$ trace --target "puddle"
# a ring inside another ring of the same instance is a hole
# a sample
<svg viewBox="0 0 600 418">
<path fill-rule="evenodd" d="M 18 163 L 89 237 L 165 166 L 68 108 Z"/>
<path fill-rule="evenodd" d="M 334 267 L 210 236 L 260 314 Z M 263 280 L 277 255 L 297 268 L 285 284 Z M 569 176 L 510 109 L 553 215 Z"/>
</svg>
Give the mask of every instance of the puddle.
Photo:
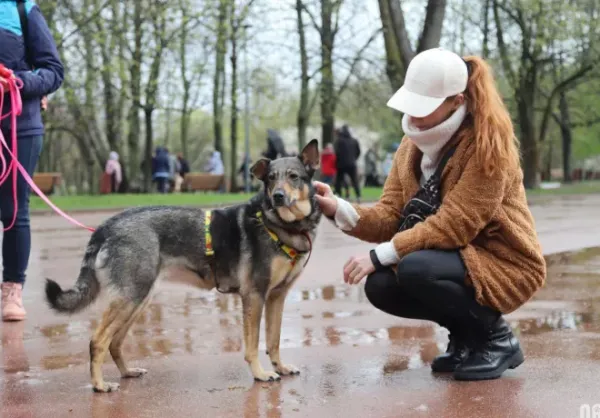
<svg viewBox="0 0 600 418">
<path fill-rule="evenodd" d="M 600 333 L 600 313 L 581 313 L 566 311 L 557 311 L 545 317 L 540 318 L 522 319 L 517 321 L 517 325 L 512 328 L 521 335 L 535 335 L 547 332 L 562 331 L 572 331 L 593 332 Z"/>
</svg>

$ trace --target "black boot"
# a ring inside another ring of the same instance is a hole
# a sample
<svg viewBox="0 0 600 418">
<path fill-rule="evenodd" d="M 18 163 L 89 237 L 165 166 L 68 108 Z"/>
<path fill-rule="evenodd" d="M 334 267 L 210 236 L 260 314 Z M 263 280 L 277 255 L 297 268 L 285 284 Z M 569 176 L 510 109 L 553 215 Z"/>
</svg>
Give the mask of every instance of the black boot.
<svg viewBox="0 0 600 418">
<path fill-rule="evenodd" d="M 476 380 L 495 379 L 500 377 L 506 369 L 515 369 L 525 360 L 519 342 L 512 332 L 510 325 L 501 317 L 496 321 L 483 332 L 467 360 L 457 367 L 454 373 L 454 378 L 458 380 Z"/>
<path fill-rule="evenodd" d="M 467 335 L 463 332 L 451 332 L 449 336 L 449 343 L 446 352 L 436 357 L 431 364 L 432 371 L 438 373 L 446 373 L 455 371 L 456 368 L 468 358 L 470 351 L 470 341 Z"/>
</svg>

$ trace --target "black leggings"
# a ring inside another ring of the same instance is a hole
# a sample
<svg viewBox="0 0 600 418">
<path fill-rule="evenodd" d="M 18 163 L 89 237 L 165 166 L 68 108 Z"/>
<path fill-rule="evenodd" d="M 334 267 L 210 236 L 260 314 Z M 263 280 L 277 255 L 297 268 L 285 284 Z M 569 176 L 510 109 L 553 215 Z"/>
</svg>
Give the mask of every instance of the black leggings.
<svg viewBox="0 0 600 418">
<path fill-rule="evenodd" d="M 406 255 L 398 265 L 396 275 L 391 268 L 376 271 L 367 277 L 365 291 L 368 299 L 375 307 L 387 313 L 400 317 L 433 321 L 453 332 L 468 327 L 487 327 L 499 318 L 500 313 L 476 302 L 473 289 L 465 284 L 466 268 L 458 251 L 422 250 Z"/>
<path fill-rule="evenodd" d="M 349 176 L 356 194 L 356 198 L 360 198 L 360 185 L 359 187 L 357 168 L 356 166 L 351 166 L 347 167 L 337 167 L 337 175 L 335 183 L 335 193 L 340 196 L 342 196 L 342 186 L 344 182 L 345 175 Z"/>
</svg>

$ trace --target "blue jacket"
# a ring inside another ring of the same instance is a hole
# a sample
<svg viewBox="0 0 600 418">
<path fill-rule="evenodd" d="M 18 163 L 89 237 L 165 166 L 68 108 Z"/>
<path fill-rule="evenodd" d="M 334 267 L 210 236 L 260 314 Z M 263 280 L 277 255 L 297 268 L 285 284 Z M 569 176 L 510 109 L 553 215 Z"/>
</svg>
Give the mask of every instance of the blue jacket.
<svg viewBox="0 0 600 418">
<path fill-rule="evenodd" d="M 152 160 L 152 174 L 154 178 L 159 177 L 169 177 L 170 169 L 169 155 L 166 149 L 162 147 L 157 147 L 155 150 L 155 155 Z"/>
<path fill-rule="evenodd" d="M 38 6 L 31 1 L 27 0 L 25 5 L 28 21 L 28 48 L 32 61 L 33 69 L 27 64 L 23 37 L 16 0 L 0 0 L 0 63 L 12 70 L 23 83 L 21 94 L 23 105 L 23 112 L 17 120 L 17 132 L 20 137 L 43 135 L 44 127 L 41 115 L 41 98 L 56 91 L 63 83 L 64 69 L 59 56 L 55 42 L 46 22 Z M 10 102 L 6 95 L 4 107 L 1 111 L 3 115 L 10 111 Z M 6 134 L 11 123 L 7 118 L 2 121 L 2 131 Z"/>
</svg>

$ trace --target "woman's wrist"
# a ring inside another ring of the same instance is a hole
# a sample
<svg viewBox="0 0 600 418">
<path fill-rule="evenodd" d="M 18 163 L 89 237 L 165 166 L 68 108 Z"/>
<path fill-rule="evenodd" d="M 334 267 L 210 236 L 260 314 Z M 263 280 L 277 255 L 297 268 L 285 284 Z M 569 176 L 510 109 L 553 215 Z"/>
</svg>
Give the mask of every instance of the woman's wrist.
<svg viewBox="0 0 600 418">
<path fill-rule="evenodd" d="M 350 203 L 345 200 L 340 198 L 336 196 L 335 198 L 337 202 L 337 208 L 333 218 L 335 222 L 336 226 L 342 230 L 347 231 L 352 230 L 357 224 L 360 217 L 358 213 Z"/>
<path fill-rule="evenodd" d="M 375 250 L 376 249 L 372 249 L 369 253 L 372 263 L 376 270 L 380 270 L 384 268 L 385 266 L 382 265 L 379 259 Z"/>
<path fill-rule="evenodd" d="M 390 241 L 378 245 L 374 250 L 380 263 L 385 266 L 396 264 L 401 260 L 399 258 L 393 243 Z"/>
</svg>

